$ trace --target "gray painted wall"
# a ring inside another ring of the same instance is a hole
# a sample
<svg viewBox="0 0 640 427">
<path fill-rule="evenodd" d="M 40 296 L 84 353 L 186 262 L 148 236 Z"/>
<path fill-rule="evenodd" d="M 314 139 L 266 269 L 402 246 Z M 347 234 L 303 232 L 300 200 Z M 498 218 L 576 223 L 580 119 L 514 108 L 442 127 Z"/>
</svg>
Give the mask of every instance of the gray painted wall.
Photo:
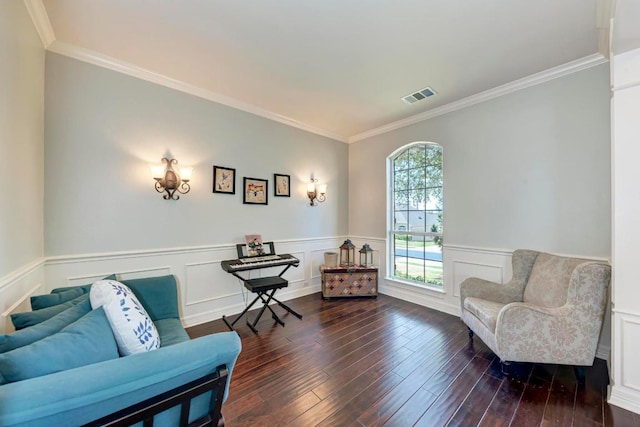
<svg viewBox="0 0 640 427">
<path fill-rule="evenodd" d="M 221 244 L 240 242 L 246 233 L 261 233 L 266 240 L 297 239 L 344 235 L 347 231 L 348 148 L 346 144 L 312 134 L 196 97 L 56 54 L 46 53 L 45 178 L 45 254 L 49 256 Z M 174 201 L 165 201 L 154 189 L 148 166 L 170 153 L 182 165 L 194 166 L 191 192 Z M 242 201 L 242 177 L 265 178 L 269 180 L 269 206 L 244 205 Z M 236 195 L 212 194 L 212 165 L 236 168 Z M 306 186 L 311 174 L 328 184 L 327 202 L 315 208 L 308 207 Z M 273 197 L 273 173 L 291 174 L 291 198 Z"/>
<path fill-rule="evenodd" d="M 3 157 L 0 169 L 0 182 L 2 186 L 2 200 L 0 204 L 0 278 L 42 257 L 43 253 L 43 156 L 44 94 L 44 49 L 23 2 L 15 1 L 2 1 L 0 5 L 0 87 L 0 151 Z"/>
<path fill-rule="evenodd" d="M 607 63 L 400 129 L 351 144 L 349 152 L 349 234 L 385 238 L 386 227 L 386 157 L 400 147 L 413 141 L 432 141 L 444 146 L 444 244 L 503 249 L 528 248 L 566 254 L 600 257 L 610 257 L 611 215 L 609 72 Z"/>
</svg>

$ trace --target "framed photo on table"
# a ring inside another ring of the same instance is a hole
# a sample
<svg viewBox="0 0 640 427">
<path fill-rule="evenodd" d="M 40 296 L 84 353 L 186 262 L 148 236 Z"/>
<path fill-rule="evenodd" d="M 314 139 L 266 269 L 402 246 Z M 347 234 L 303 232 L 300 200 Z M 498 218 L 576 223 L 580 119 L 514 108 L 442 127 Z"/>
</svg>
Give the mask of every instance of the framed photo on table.
<svg viewBox="0 0 640 427">
<path fill-rule="evenodd" d="M 290 176 L 282 174 L 274 174 L 274 196 L 279 197 L 290 197 Z"/>
<path fill-rule="evenodd" d="M 268 205 L 268 180 L 264 179 L 253 178 L 243 177 L 243 204 L 257 204 Z"/>
<path fill-rule="evenodd" d="M 216 193 L 235 194 L 235 181 L 236 169 L 230 168 L 219 166 L 213 166 L 213 192 Z"/>
</svg>

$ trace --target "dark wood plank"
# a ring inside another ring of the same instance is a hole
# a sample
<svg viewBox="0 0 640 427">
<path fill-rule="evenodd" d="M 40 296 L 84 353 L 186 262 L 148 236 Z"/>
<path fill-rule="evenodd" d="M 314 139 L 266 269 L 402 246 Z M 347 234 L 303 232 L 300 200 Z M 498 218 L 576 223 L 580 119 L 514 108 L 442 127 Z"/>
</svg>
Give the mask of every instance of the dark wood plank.
<svg viewBox="0 0 640 427">
<path fill-rule="evenodd" d="M 569 366 L 559 366 L 553 379 L 550 391 L 549 399 L 545 409 L 541 426 L 566 426 L 571 427 L 573 423 L 574 406 L 576 397 L 577 383 L 573 368 Z"/>
<path fill-rule="evenodd" d="M 520 402 L 525 387 L 525 383 L 507 378 L 504 378 L 496 394 L 486 410 L 478 425 L 484 427 L 506 427 L 510 425 L 516 410 Z"/>
<path fill-rule="evenodd" d="M 364 298 L 324 301 L 319 293 L 287 301 L 287 305 L 304 316 L 301 320 L 286 314 L 278 307 L 273 307 L 286 323 L 283 328 L 266 314 L 257 325 L 259 332 L 254 334 L 241 319 L 237 324 L 237 331 L 242 340 L 243 349 L 233 372 L 228 399 L 223 406 L 226 423 L 229 427 L 246 426 L 400 426 L 512 426 L 571 425 L 575 427 L 640 426 L 640 416 L 606 403 L 608 375 L 606 362 L 597 359 L 593 367 L 587 367 L 585 385 L 578 385 L 571 367 L 553 365 L 513 363 L 509 377 L 503 374 L 498 359 L 480 339 L 469 340 L 463 323 L 456 317 L 383 295 L 375 299 Z M 222 320 L 188 328 L 189 336 L 194 337 L 228 330 Z M 257 309 L 248 313 L 252 320 Z"/>
<path fill-rule="evenodd" d="M 502 381 L 490 375 L 483 374 L 480 379 L 475 385 L 471 391 L 464 400 L 448 423 L 449 426 L 465 427 L 472 425 L 478 425 L 501 385 Z"/>
<path fill-rule="evenodd" d="M 481 357 L 474 357 L 465 367 L 463 370 L 439 396 L 436 400 L 420 418 L 415 425 L 428 427 L 446 425 L 447 423 L 465 400 L 467 396 L 477 383 L 482 375 L 486 370 L 491 362 Z"/>
</svg>

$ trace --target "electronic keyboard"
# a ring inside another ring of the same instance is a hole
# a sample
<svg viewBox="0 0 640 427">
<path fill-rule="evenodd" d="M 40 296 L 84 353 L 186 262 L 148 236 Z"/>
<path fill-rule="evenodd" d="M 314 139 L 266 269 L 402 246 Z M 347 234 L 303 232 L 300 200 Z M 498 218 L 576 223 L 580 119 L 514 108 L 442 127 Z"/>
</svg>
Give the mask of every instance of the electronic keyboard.
<svg viewBox="0 0 640 427">
<path fill-rule="evenodd" d="M 292 266 L 297 267 L 301 263 L 299 259 L 289 254 L 284 254 L 280 255 L 272 255 L 251 257 L 229 260 L 222 261 L 221 264 L 222 269 L 229 273 L 279 266 Z"/>
</svg>

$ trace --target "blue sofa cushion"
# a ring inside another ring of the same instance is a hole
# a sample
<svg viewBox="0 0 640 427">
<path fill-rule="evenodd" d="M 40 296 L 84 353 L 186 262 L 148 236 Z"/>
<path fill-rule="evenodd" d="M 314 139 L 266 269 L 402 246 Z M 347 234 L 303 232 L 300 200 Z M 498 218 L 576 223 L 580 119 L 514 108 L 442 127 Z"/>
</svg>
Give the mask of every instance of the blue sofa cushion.
<svg viewBox="0 0 640 427">
<path fill-rule="evenodd" d="M 103 310 L 98 309 L 92 311 L 75 322 L 69 325 L 57 333 L 28 345 L 0 355 L 0 383 L 14 382 L 96 363 L 119 357 L 115 339 L 112 333 L 111 328 Z"/>
<path fill-rule="evenodd" d="M 0 354 L 20 347 L 25 346 L 58 332 L 68 325 L 74 322 L 91 311 L 90 301 L 86 298 L 84 301 L 63 311 L 48 319 L 36 325 L 22 329 L 11 334 L 0 335 Z"/>
<path fill-rule="evenodd" d="M 179 319 L 176 278 L 172 275 L 126 280 L 119 281 L 130 288 L 145 308 L 150 317 L 154 322 L 160 319 L 173 318 Z"/>
<path fill-rule="evenodd" d="M 171 318 L 167 319 L 161 319 L 154 322 L 160 336 L 161 347 L 165 347 L 190 340 L 189 336 L 182 325 L 180 319 Z"/>
<path fill-rule="evenodd" d="M 56 293 L 33 296 L 30 298 L 31 306 L 32 310 L 37 310 L 49 307 L 63 303 L 69 301 L 82 295 L 86 292 L 79 288 L 71 289 L 65 291 Z"/>
<path fill-rule="evenodd" d="M 89 298 L 89 294 L 83 294 L 78 297 L 64 303 L 34 311 L 11 314 L 11 319 L 16 330 L 19 330 L 42 322 L 62 312 L 71 307 L 83 302 Z"/>
</svg>

